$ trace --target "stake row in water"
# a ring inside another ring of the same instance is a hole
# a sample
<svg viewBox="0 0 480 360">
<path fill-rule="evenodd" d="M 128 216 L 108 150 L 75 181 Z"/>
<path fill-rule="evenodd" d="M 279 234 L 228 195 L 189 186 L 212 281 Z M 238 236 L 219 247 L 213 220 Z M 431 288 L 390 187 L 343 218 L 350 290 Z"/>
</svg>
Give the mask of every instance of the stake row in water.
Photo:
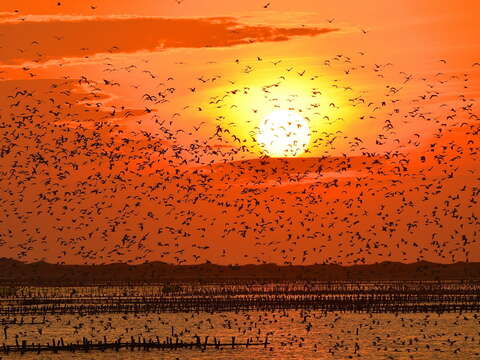
<svg viewBox="0 0 480 360">
<path fill-rule="evenodd" d="M 120 338 L 112 342 L 107 341 L 106 337 L 101 341 L 96 342 L 83 337 L 82 342 L 70 343 L 65 343 L 62 337 L 58 340 L 52 339 L 52 343 L 42 344 L 36 344 L 34 343 L 28 344 L 26 340 L 19 341 L 17 338 L 15 345 L 6 345 L 4 342 L 0 351 L 6 354 L 13 352 L 25 353 L 30 352 L 35 352 L 40 353 L 44 351 L 48 351 L 56 353 L 62 351 L 68 351 L 72 352 L 79 351 L 91 351 L 98 350 L 102 351 L 110 349 L 118 351 L 121 349 L 138 350 L 148 351 L 152 349 L 168 350 L 185 349 L 194 349 L 205 350 L 208 348 L 222 349 L 227 347 L 233 349 L 237 347 L 262 346 L 266 348 L 269 343 L 267 336 L 263 342 L 253 341 L 250 338 L 243 342 L 236 342 L 236 338 L 232 335 L 231 341 L 223 342 L 217 337 L 213 337 L 213 342 L 209 342 L 209 336 L 206 336 L 202 343 L 200 336 L 195 336 L 195 341 L 184 341 L 179 338 L 166 337 L 162 342 L 158 336 L 154 339 L 148 339 L 139 337 L 136 341 L 133 336 L 129 341 L 124 341 Z"/>
<path fill-rule="evenodd" d="M 153 301 L 148 301 L 132 303 L 120 301 L 101 304 L 86 303 L 82 304 L 63 304 L 59 303 L 28 305 L 12 305 L 0 307 L 0 315 L 13 316 L 41 316 L 47 314 L 79 314 L 120 313 L 140 313 L 216 311 L 279 310 L 297 309 L 327 311 L 341 311 L 385 313 L 434 312 L 434 313 L 453 312 L 475 312 L 480 311 L 480 297 L 462 297 L 439 300 L 431 299 L 364 299 L 349 297 L 339 298 L 309 297 L 260 297 L 238 298 L 192 298 L 157 299 Z"/>
</svg>

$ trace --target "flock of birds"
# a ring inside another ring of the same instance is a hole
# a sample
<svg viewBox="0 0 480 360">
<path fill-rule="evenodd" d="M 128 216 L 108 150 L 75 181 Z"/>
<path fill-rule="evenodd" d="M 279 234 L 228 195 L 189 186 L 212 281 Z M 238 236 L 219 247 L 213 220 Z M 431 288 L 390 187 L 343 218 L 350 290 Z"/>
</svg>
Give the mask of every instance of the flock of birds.
<svg viewBox="0 0 480 360">
<path fill-rule="evenodd" d="M 0 111 L 0 207 L 0 250 L 12 257 L 33 261 L 100 263 L 163 260 L 178 264 L 203 262 L 308 264 L 317 262 L 353 264 L 390 259 L 402 261 L 427 260 L 454 262 L 479 258 L 478 178 L 479 120 L 469 72 L 458 74 L 449 72 L 447 59 L 437 61 L 446 71 L 430 75 L 417 75 L 396 70 L 394 64 L 365 64 L 363 51 L 353 55 L 335 54 L 311 69 L 289 64 L 289 59 L 268 59 L 263 55 L 252 59 L 230 59 L 238 77 L 215 73 L 198 75 L 187 85 L 174 74 L 166 75 L 153 70 L 149 59 L 125 65 L 113 55 L 104 58 L 99 79 L 87 74 L 63 75 L 58 79 L 41 79 L 32 65 L 23 66 L 26 81 L 2 81 Z M 264 114 L 263 110 L 292 109 L 309 121 L 312 139 L 304 158 L 267 158 L 257 144 L 258 122 Z M 117 91 L 127 92 L 144 107 L 122 104 L 112 95 Z M 354 76 L 370 77 L 377 90 L 363 90 Z M 303 92 L 289 90 L 300 81 Z M 188 62 L 177 61 L 176 67 L 188 66 Z M 33 40 L 32 47 L 42 47 Z M 471 65 L 474 72 L 480 63 Z M 138 79 L 132 83 L 122 79 Z"/>
</svg>

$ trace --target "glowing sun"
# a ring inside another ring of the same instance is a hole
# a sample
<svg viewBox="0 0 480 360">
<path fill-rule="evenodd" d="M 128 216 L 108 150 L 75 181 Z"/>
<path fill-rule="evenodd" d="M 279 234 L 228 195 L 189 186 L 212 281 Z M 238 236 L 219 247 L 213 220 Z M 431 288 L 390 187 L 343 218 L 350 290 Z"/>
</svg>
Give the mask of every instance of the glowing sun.
<svg viewBox="0 0 480 360">
<path fill-rule="evenodd" d="M 309 144 L 310 138 L 310 130 L 308 122 L 296 112 L 292 111 L 279 110 L 272 112 L 263 119 L 259 126 L 257 136 L 257 141 L 263 149 L 266 154 L 273 157 L 294 157 L 304 152 Z"/>
</svg>

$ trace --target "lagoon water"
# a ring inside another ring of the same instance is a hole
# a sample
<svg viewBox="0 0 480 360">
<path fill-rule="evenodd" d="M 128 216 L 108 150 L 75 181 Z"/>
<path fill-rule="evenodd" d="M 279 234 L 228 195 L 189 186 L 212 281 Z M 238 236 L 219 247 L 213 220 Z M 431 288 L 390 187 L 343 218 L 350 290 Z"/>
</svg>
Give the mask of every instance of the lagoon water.
<svg viewBox="0 0 480 360">
<path fill-rule="evenodd" d="M 200 336 L 203 342 L 207 335 L 211 343 L 215 337 L 228 345 L 234 335 L 237 343 L 242 343 L 249 339 L 254 342 L 263 342 L 268 335 L 269 346 L 238 346 L 233 349 L 229 345 L 223 348 L 164 350 L 153 349 L 148 351 L 122 349 L 118 351 L 62 352 L 55 354 L 50 352 L 0 355 L 4 359 L 139 359 L 295 359 L 422 359 L 427 360 L 480 359 L 480 313 L 446 313 L 442 314 L 428 313 L 380 313 L 326 312 L 315 310 L 286 310 L 264 311 L 253 310 L 229 312 L 207 312 L 79 314 L 71 314 L 35 316 L 34 324 L 28 324 L 33 320 L 31 315 L 23 316 L 23 324 L 18 324 L 21 317 L 17 316 L 17 324 L 2 325 L 0 343 L 15 344 L 15 339 L 44 344 L 62 338 L 66 343 L 81 341 L 85 337 L 95 342 L 102 341 L 106 337 L 108 341 L 129 341 L 131 337 L 148 339 L 177 337 L 185 341 L 193 341 L 195 336 Z M 12 320 L 13 316 L 3 315 L 0 320 Z M 80 288 L 75 293 L 81 294 L 86 292 Z"/>
</svg>

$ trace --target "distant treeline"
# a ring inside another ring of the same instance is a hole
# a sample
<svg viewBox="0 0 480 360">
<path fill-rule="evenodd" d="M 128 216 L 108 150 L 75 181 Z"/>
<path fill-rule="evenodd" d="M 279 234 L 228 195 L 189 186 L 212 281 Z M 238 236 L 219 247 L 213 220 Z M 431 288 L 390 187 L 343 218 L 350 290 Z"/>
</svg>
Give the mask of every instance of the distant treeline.
<svg viewBox="0 0 480 360">
<path fill-rule="evenodd" d="M 282 266 L 274 264 L 230 266 L 224 266 L 207 263 L 196 265 L 176 265 L 159 262 L 153 262 L 136 265 L 131 265 L 118 263 L 103 265 L 59 265 L 42 262 L 28 263 L 2 258 L 0 262 L 0 283 L 6 285 L 83 285 L 123 283 L 136 284 L 148 284 L 170 282 L 212 282 L 235 281 L 289 281 L 300 280 L 323 281 L 348 281 L 357 280 L 361 281 L 430 280 L 480 280 L 480 263 L 466 263 L 442 264 L 426 262 L 421 262 L 406 264 L 395 262 L 384 262 L 375 264 L 344 266 L 333 264 L 322 264 L 303 266 Z"/>
</svg>

